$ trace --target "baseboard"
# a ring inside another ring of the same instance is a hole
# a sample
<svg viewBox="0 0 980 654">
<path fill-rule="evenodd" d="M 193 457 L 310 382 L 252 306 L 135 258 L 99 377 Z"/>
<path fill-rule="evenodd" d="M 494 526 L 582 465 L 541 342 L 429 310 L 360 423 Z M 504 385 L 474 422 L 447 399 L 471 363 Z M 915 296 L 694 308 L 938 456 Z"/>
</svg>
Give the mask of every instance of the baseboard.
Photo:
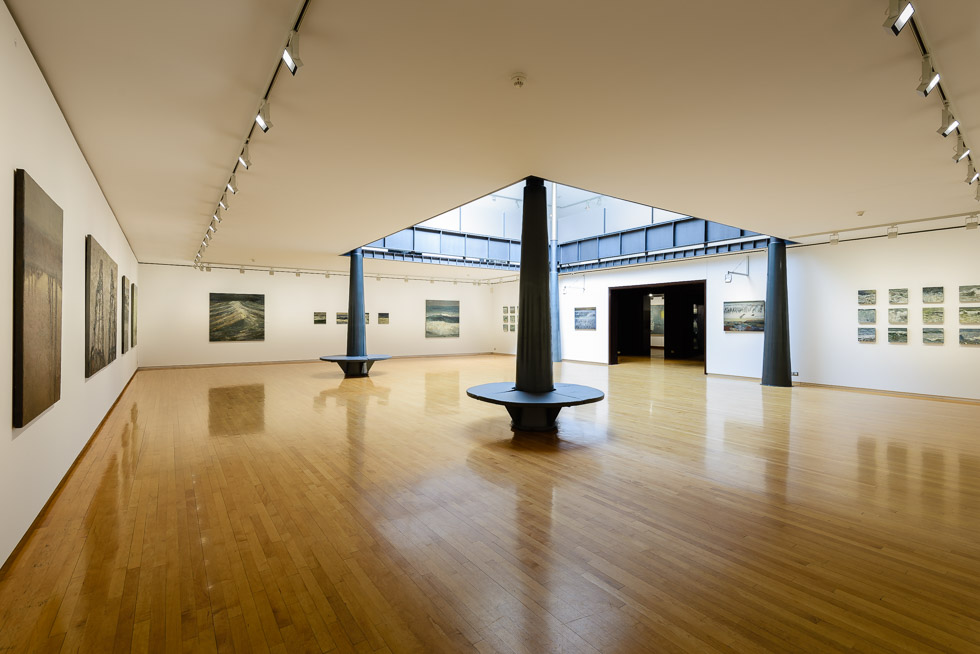
<svg viewBox="0 0 980 654">
<path fill-rule="evenodd" d="M 825 388 L 849 392 L 916 399 L 946 402 L 961 404 L 980 405 L 980 399 L 936 395 L 864 388 L 806 382 L 796 382 L 798 386 L 804 387 Z"/>
<path fill-rule="evenodd" d="M 45 515 L 51 505 L 58 497 L 62 491 L 66 482 L 73 473 L 81 459 L 89 450 L 91 445 L 135 377 L 140 369 L 136 369 L 105 414 L 99 424 L 93 432 L 52 493 L 10 554 L 0 567 L 0 581 L 4 580 L 9 571 L 9 566 L 18 556 L 26 544 L 28 539 Z"/>
</svg>

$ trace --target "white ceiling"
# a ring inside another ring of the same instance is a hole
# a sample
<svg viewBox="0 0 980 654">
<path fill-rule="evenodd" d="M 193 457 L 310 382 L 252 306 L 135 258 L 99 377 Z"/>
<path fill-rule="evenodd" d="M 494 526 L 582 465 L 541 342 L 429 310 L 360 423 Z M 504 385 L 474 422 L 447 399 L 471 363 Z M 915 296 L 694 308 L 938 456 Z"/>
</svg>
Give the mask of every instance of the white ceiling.
<svg viewBox="0 0 980 654">
<path fill-rule="evenodd" d="M 271 94 L 273 129 L 251 141 L 252 170 L 238 172 L 239 189 L 206 258 L 217 263 L 342 270 L 337 255 L 533 175 L 600 193 L 783 237 L 975 211 L 974 190 L 963 183 L 965 166 L 952 163 L 953 142 L 939 137 L 940 99 L 915 95 L 920 59 L 909 29 L 895 38 L 881 28 L 887 0 L 653 2 L 646 0 L 491 2 L 448 0 L 335 3 L 313 0 L 300 29 L 303 67 L 294 78 L 281 73 Z M 5 0 L 33 52 L 137 256 L 141 262 L 191 262 L 302 4 L 297 0 L 173 0 L 166 2 Z M 980 4 L 972 0 L 916 0 L 916 16 L 969 142 L 980 148 Z M 523 90 L 511 86 L 510 75 L 519 69 L 529 78 Z"/>
</svg>

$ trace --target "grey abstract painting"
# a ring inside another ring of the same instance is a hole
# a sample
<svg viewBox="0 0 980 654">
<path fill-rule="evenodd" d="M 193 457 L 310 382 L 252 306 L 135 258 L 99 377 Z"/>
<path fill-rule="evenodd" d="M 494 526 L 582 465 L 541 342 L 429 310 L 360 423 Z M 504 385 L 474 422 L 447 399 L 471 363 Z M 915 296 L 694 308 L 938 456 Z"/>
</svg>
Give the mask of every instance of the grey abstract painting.
<svg viewBox="0 0 980 654">
<path fill-rule="evenodd" d="M 900 309 L 890 308 L 888 311 L 889 324 L 908 324 L 908 309 Z"/>
<path fill-rule="evenodd" d="M 944 302 L 944 287 L 923 287 L 922 292 L 922 299 L 923 303 L 940 303 Z"/>
<path fill-rule="evenodd" d="M 876 323 L 876 309 L 858 309 L 858 324 L 872 324 Z"/>
<path fill-rule="evenodd" d="M 90 377 L 116 359 L 117 327 L 117 265 L 99 244 L 92 235 L 86 235 L 86 276 L 85 299 L 86 327 L 85 352 L 85 377 Z"/>
<path fill-rule="evenodd" d="M 876 343 L 876 328 L 863 328 L 858 328 L 858 343 Z"/>
<path fill-rule="evenodd" d="M 888 343 L 908 343 L 907 328 L 888 328 Z"/>
<path fill-rule="evenodd" d="M 908 304 L 909 298 L 908 288 L 899 288 L 897 289 L 889 289 L 889 304 L 897 305 Z"/>
<path fill-rule="evenodd" d="M 574 330 L 596 330 L 597 323 L 596 316 L 596 307 L 576 307 L 574 310 Z"/>
<path fill-rule="evenodd" d="M 929 345 L 935 345 L 944 344 L 944 328 L 922 328 L 923 343 Z"/>
<path fill-rule="evenodd" d="M 23 427 L 60 399 L 61 380 L 62 327 L 63 231 L 63 211 L 24 170 L 17 169 L 14 176 L 13 267 L 13 392 L 12 423 L 15 428 Z"/>
</svg>

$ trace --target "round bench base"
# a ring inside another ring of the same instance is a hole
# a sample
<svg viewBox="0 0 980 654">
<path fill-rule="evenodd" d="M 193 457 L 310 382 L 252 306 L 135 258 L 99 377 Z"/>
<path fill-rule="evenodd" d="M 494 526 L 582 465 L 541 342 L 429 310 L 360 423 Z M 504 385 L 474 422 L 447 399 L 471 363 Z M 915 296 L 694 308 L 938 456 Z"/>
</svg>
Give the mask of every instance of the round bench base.
<svg viewBox="0 0 980 654">
<path fill-rule="evenodd" d="M 502 405 L 506 408 L 512 419 L 512 425 L 515 430 L 530 431 L 549 431 L 555 429 L 555 421 L 561 409 L 567 406 L 572 406 L 596 402 L 603 399 L 604 395 L 599 389 L 581 385 L 557 383 L 553 392 L 533 393 L 517 390 L 512 382 L 498 382 L 472 387 L 466 390 L 469 397 L 485 402 Z"/>
<path fill-rule="evenodd" d="M 344 372 L 346 378 L 355 377 L 367 377 L 370 369 L 375 361 L 390 359 L 392 355 L 369 355 L 357 356 L 335 355 L 333 356 L 321 356 L 320 359 L 324 361 L 333 362 L 337 363 Z"/>
</svg>

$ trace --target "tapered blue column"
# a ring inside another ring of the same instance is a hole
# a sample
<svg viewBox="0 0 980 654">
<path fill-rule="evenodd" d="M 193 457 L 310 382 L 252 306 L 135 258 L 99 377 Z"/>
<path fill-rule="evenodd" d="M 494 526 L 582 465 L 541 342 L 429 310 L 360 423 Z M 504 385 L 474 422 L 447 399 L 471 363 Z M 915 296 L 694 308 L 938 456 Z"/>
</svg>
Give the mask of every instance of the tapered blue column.
<svg viewBox="0 0 980 654">
<path fill-rule="evenodd" d="M 768 249 L 767 292 L 765 313 L 764 352 L 762 378 L 762 385 L 786 387 L 792 386 L 792 376 L 790 352 L 790 339 L 788 313 L 788 298 L 786 260 L 786 244 L 784 240 L 776 238 L 769 238 Z"/>
<path fill-rule="evenodd" d="M 552 234 L 550 249 L 549 285 L 550 289 L 551 324 L 552 335 L 551 340 L 551 353 L 553 362 L 561 362 L 562 358 L 559 303 L 558 282 L 558 244 L 556 235 Z"/>
<path fill-rule="evenodd" d="M 551 308 L 549 286 L 548 235 L 546 197 L 545 187 L 542 178 L 528 177 L 525 185 L 521 245 L 521 264 L 519 290 L 519 300 L 520 316 L 518 329 L 516 365 L 516 390 L 534 393 L 554 391 L 552 360 Z"/>
<path fill-rule="evenodd" d="M 357 248 L 350 253 L 349 299 L 348 308 L 347 356 L 366 356 L 366 334 L 364 308 L 363 256 L 361 248 Z"/>
</svg>

